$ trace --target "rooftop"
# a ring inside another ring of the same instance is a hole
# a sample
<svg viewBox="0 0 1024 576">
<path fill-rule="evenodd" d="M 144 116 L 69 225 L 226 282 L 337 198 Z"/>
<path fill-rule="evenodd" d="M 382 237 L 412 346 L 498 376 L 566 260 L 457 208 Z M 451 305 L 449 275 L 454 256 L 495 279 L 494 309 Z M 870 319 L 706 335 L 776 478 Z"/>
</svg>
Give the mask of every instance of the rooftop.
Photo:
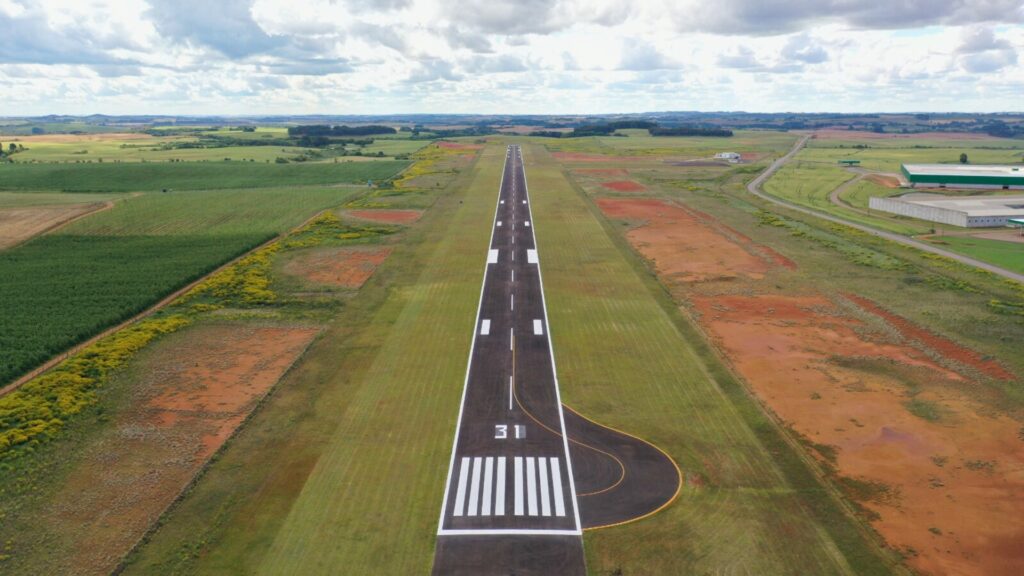
<svg viewBox="0 0 1024 576">
<path fill-rule="evenodd" d="M 895 199 L 915 204 L 963 212 L 973 217 L 996 216 L 1009 216 L 1019 218 L 1024 218 L 1024 195 L 953 197 L 934 194 L 906 194 Z"/>
<path fill-rule="evenodd" d="M 903 164 L 904 169 L 911 174 L 922 175 L 950 175 L 996 177 L 1019 177 L 1024 179 L 1024 166 L 1018 165 L 986 165 L 964 164 Z"/>
</svg>

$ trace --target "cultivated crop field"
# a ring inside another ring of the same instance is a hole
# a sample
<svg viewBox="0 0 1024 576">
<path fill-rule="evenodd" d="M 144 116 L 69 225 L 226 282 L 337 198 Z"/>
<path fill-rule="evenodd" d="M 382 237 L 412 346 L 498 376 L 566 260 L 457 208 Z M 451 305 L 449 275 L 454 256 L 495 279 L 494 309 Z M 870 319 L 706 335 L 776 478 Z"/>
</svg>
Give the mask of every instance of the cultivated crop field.
<svg viewBox="0 0 1024 576">
<path fill-rule="evenodd" d="M 267 458 L 266 474 L 286 470 L 275 464 L 316 448 L 316 431 L 339 418 L 337 394 L 320 396 L 322 381 L 299 379 L 292 390 L 328 407 L 319 417 L 294 419 L 289 405 L 270 410 L 270 420 L 260 420 L 259 406 L 281 377 L 299 368 L 302 359 L 322 342 L 326 347 L 312 358 L 336 371 L 340 343 L 358 364 L 358 346 L 345 339 L 391 292 L 389 280 L 396 272 L 386 268 L 391 255 L 418 224 L 403 214 L 404 226 L 393 223 L 395 211 L 387 209 L 379 220 L 370 208 L 353 218 L 341 206 L 373 191 L 363 187 L 296 187 L 141 194 L 122 198 L 114 209 L 81 220 L 60 233 L 41 236 L 25 246 L 53 238 L 109 242 L 126 247 L 110 259 L 133 263 L 139 258 L 152 267 L 131 267 L 116 281 L 146 291 L 130 274 L 161 279 L 160 258 L 139 251 L 138 237 L 167 253 L 168 268 L 186 269 L 187 241 L 208 240 L 212 247 L 238 245 L 236 239 L 288 231 L 284 237 L 249 253 L 208 277 L 156 313 L 94 344 L 0 400 L 0 508 L 3 569 L 23 573 L 110 574 L 230 439 L 251 422 L 259 436 L 261 427 L 298 429 L 292 450 L 279 452 L 261 437 L 255 453 L 243 447 L 247 481 L 257 479 L 251 464 L 258 458 Z M 447 174 L 448 182 L 476 155 L 472 149 L 424 159 L 420 175 Z M 196 559 L 177 548 L 204 530 L 227 527 L 215 520 L 178 525 L 190 535 L 173 542 L 170 563 L 179 567 Z M 234 496 L 245 489 L 232 477 L 228 496 L 216 507 L 203 506 L 203 513 L 223 514 L 247 501 Z M 423 206 L 425 193 L 441 198 L 448 186 L 426 191 L 410 186 L 403 189 L 413 205 Z M 408 210 L 395 196 L 391 205 Z M 237 537 L 257 536 L 244 529 Z M 145 572 L 167 573 L 166 566 Z"/>
<path fill-rule="evenodd" d="M 184 163 L 23 164 L 17 163 L 0 165 L 0 190 L 52 190 L 78 192 L 114 191 L 202 190 L 343 184 L 365 184 L 368 180 L 379 181 L 389 178 L 408 165 L 406 161 L 385 160 L 359 161 L 361 162 L 269 164 L 235 162 L 213 163 Z"/>
</svg>

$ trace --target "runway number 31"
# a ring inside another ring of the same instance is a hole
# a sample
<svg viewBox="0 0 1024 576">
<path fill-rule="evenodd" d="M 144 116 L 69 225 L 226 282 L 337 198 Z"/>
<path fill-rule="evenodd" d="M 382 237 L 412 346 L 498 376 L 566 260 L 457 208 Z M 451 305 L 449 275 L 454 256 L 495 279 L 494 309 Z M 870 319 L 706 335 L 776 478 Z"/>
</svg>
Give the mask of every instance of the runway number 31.
<svg viewBox="0 0 1024 576">
<path fill-rule="evenodd" d="M 502 424 L 497 424 L 495 427 L 495 439 L 508 439 L 508 425 Z M 519 439 L 525 438 L 526 432 L 525 426 L 521 425 L 514 425 L 513 428 L 514 434 L 514 438 Z"/>
</svg>

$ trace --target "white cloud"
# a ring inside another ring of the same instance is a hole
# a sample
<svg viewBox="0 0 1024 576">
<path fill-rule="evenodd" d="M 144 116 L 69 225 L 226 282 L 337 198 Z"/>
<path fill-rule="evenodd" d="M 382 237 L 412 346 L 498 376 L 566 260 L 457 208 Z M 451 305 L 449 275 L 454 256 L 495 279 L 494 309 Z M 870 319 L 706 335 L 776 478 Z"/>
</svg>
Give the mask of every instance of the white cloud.
<svg viewBox="0 0 1024 576">
<path fill-rule="evenodd" d="M 555 113 L 698 109 L 848 111 L 943 109 L 1020 110 L 1024 70 L 1018 54 L 1024 47 L 1024 4 L 1017 0 L 916 0 L 883 4 L 835 0 L 721 0 L 716 3 L 681 0 L 624 1 L 596 0 L 283 0 L 0 0 L 0 88 L 5 94 L 4 114 L 87 113 L 221 113 L 550 112 Z"/>
</svg>

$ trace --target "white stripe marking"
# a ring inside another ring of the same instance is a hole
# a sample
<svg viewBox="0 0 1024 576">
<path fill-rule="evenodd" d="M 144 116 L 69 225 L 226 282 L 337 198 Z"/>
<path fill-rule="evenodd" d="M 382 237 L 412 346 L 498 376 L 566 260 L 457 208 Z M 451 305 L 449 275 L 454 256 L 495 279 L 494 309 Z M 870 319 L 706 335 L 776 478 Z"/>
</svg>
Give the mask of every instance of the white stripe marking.
<svg viewBox="0 0 1024 576">
<path fill-rule="evenodd" d="M 513 378 L 510 374 L 509 381 L 509 410 L 511 411 L 513 408 Z"/>
<path fill-rule="evenodd" d="M 539 319 L 535 319 L 533 322 L 533 329 L 535 335 L 543 335 L 543 322 Z"/>
<path fill-rule="evenodd" d="M 488 318 L 481 321 L 481 325 L 480 334 L 482 335 L 489 335 L 491 322 Z"/>
<path fill-rule="evenodd" d="M 525 200 L 522 201 L 523 204 L 527 204 L 527 201 Z"/>
<path fill-rule="evenodd" d="M 492 502 L 493 465 L 494 457 L 487 457 L 485 461 L 485 465 L 483 481 L 483 488 L 481 514 L 483 516 L 488 516 L 491 514 Z"/>
<path fill-rule="evenodd" d="M 537 507 L 536 478 L 535 461 L 535 457 L 526 457 L 526 464 L 527 506 L 529 516 L 537 516 L 538 512 Z"/>
<path fill-rule="evenodd" d="M 514 457 L 514 514 L 517 516 L 523 516 L 523 496 L 522 457 Z"/>
<path fill-rule="evenodd" d="M 510 309 L 513 310 L 514 310 L 514 293 L 510 295 Z"/>
<path fill-rule="evenodd" d="M 561 530 L 539 529 L 440 529 L 438 535 L 464 536 L 485 535 L 548 535 L 581 536 L 582 530 Z"/>
<path fill-rule="evenodd" d="M 514 270 L 511 270 L 511 282 L 513 282 L 515 281 L 514 274 Z"/>
<path fill-rule="evenodd" d="M 537 264 L 538 262 L 537 251 L 534 249 L 528 249 L 527 251 L 528 263 L 533 264 Z"/>
<path fill-rule="evenodd" d="M 563 488 L 560 470 L 560 463 L 559 459 L 551 456 L 550 460 L 553 484 L 555 510 L 556 516 L 565 516 L 565 509 L 563 492 Z"/>
<path fill-rule="evenodd" d="M 473 457 L 473 464 L 472 477 L 469 496 L 468 511 L 467 516 L 477 516 L 478 511 L 479 489 L 481 470 L 481 457 Z"/>
<path fill-rule="evenodd" d="M 526 227 L 530 227 L 530 221 L 525 221 L 525 225 Z M 500 226 L 500 223 L 499 224 Z"/>
<path fill-rule="evenodd" d="M 538 467 L 540 474 L 540 488 L 541 514 L 544 516 L 551 516 L 548 476 L 548 466 L 545 458 L 541 457 L 538 460 Z"/>
<path fill-rule="evenodd" d="M 500 200 L 500 204 L 504 204 L 505 202 L 504 200 Z"/>
<path fill-rule="evenodd" d="M 456 494 L 455 505 L 453 513 L 454 516 L 463 516 L 463 506 L 465 499 L 465 495 L 466 483 L 469 470 L 470 457 L 462 457 L 459 474 L 459 480 Z"/>
<path fill-rule="evenodd" d="M 497 226 L 500 227 L 502 226 L 502 221 L 497 221 Z"/>
<path fill-rule="evenodd" d="M 496 470 L 497 480 L 495 499 L 494 514 L 497 516 L 503 516 L 505 512 L 505 493 L 506 471 L 506 457 L 497 457 L 497 472 Z"/>
<path fill-rule="evenodd" d="M 495 249 L 489 250 L 487 264 L 494 264 L 498 262 L 499 250 Z"/>
</svg>

